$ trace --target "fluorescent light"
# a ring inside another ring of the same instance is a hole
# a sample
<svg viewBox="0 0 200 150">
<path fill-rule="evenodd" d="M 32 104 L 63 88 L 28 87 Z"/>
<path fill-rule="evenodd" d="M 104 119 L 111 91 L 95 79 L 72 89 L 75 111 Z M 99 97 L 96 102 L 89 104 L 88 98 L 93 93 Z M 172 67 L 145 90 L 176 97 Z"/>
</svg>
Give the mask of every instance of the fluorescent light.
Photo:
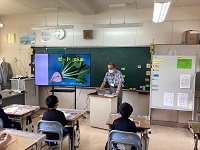
<svg viewBox="0 0 200 150">
<path fill-rule="evenodd" d="M 143 27 L 143 23 L 124 23 L 122 24 L 93 24 L 93 28 L 117 28 L 132 27 Z"/>
<path fill-rule="evenodd" d="M 59 25 L 57 26 L 33 26 L 32 25 L 31 30 L 37 30 L 50 29 L 73 29 L 74 27 L 74 25 Z"/>
<path fill-rule="evenodd" d="M 121 3 L 119 4 L 109 4 L 110 9 L 111 8 L 118 7 L 126 7 L 126 3 Z"/>
<path fill-rule="evenodd" d="M 0 23 L 0 27 L 1 29 L 4 25 L 5 24 Z"/>
<path fill-rule="evenodd" d="M 170 5 L 171 1 L 169 0 L 155 0 L 154 5 L 153 20 L 151 20 L 155 23 L 160 23 L 164 21 Z"/>
</svg>

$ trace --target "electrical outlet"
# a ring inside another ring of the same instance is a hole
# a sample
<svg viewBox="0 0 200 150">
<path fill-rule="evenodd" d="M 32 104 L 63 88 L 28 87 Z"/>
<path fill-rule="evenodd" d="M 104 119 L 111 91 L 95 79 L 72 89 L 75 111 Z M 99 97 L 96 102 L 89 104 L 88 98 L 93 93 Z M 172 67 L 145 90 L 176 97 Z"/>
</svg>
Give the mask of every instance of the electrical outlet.
<svg viewBox="0 0 200 150">
<path fill-rule="evenodd" d="M 14 57 L 14 61 L 17 62 L 17 57 Z"/>
</svg>

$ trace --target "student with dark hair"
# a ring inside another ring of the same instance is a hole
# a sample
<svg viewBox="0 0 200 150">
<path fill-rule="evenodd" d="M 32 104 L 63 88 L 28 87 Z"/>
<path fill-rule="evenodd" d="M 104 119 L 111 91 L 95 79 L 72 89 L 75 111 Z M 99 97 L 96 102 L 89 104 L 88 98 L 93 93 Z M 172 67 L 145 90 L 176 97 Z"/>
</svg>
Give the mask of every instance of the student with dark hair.
<svg viewBox="0 0 200 150">
<path fill-rule="evenodd" d="M 8 116 L 4 111 L 1 106 L 2 102 L 2 96 L 0 93 L 0 118 L 2 119 L 4 126 L 4 128 L 11 128 L 15 129 L 20 130 L 22 129 L 20 123 L 18 122 L 11 121 L 8 117 Z"/>
<path fill-rule="evenodd" d="M 67 125 L 67 121 L 65 117 L 64 113 L 58 110 L 57 111 L 58 104 L 59 106 L 59 101 L 57 97 L 53 95 L 51 95 L 46 98 L 46 105 L 48 106 L 48 110 L 43 114 L 43 116 L 42 120 L 51 121 L 56 121 L 62 124 L 63 128 L 63 136 L 67 135 L 69 133 L 70 135 L 71 143 L 73 142 L 72 139 L 73 131 L 72 127 L 69 127 L 65 128 L 65 125 Z M 47 133 L 47 139 L 54 140 L 58 139 L 59 138 L 58 134 L 54 133 Z M 54 146 L 58 144 L 51 142 L 50 141 L 50 146 Z M 49 144 L 49 142 L 46 143 Z"/>
<path fill-rule="evenodd" d="M 126 103 L 122 103 L 119 108 L 119 113 L 120 113 L 122 117 L 119 118 L 114 121 L 112 126 L 112 130 L 117 130 L 129 132 L 133 132 L 136 133 L 136 127 L 134 122 L 129 119 L 130 115 L 132 114 L 133 110 L 132 106 L 128 103 L 124 102 Z"/>
<path fill-rule="evenodd" d="M 125 102 L 123 103 L 119 106 L 119 112 L 121 115 L 121 117 L 115 120 L 114 121 L 111 129 L 113 130 L 117 130 L 121 131 L 130 132 L 136 133 L 136 127 L 134 122 L 129 119 L 129 118 L 133 111 L 133 107 L 128 103 Z M 113 146 L 115 149 L 116 150 L 117 150 L 117 145 L 118 144 L 114 143 Z M 131 150 L 135 150 L 135 147 L 132 147 Z M 105 150 L 107 150 L 107 145 L 106 143 Z"/>
</svg>

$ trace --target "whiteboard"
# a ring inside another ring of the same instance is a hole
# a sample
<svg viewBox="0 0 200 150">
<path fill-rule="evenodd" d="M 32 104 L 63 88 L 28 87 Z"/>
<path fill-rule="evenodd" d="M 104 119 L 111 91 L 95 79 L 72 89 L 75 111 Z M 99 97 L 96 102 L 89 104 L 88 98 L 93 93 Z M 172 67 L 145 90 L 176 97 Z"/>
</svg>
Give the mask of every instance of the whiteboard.
<svg viewBox="0 0 200 150">
<path fill-rule="evenodd" d="M 196 56 L 172 56 L 154 55 L 152 61 L 151 78 L 150 107 L 152 108 L 167 109 L 174 110 L 178 110 L 193 111 L 194 107 L 194 103 L 195 81 L 195 74 Z"/>
</svg>

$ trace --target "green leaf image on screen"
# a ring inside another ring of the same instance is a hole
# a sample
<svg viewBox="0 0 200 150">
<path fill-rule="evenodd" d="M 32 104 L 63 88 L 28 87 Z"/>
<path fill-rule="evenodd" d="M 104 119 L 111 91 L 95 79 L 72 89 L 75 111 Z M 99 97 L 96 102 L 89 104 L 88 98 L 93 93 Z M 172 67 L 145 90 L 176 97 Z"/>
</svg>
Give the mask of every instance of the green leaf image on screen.
<svg viewBox="0 0 200 150">
<path fill-rule="evenodd" d="M 81 83 L 83 84 L 87 83 L 87 79 L 84 77 L 90 73 L 90 66 L 85 64 L 84 63 L 84 59 L 81 57 L 77 56 L 74 54 L 66 57 L 62 56 L 58 58 L 58 61 L 62 64 L 62 68 L 60 72 L 62 76 L 62 78 L 66 78 L 76 80 L 77 83 Z"/>
</svg>

